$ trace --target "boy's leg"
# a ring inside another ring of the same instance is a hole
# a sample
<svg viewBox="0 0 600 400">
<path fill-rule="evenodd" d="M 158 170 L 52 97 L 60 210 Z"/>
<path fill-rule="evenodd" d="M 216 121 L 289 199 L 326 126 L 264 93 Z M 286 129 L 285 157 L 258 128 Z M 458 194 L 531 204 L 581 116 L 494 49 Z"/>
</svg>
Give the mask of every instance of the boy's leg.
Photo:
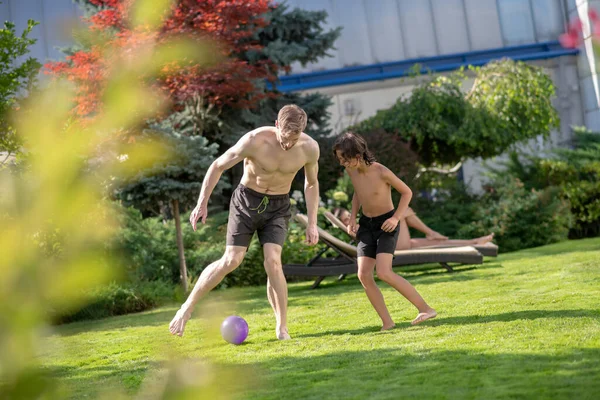
<svg viewBox="0 0 600 400">
<path fill-rule="evenodd" d="M 218 260 L 212 263 L 203 270 L 192 291 L 171 322 L 169 328 L 171 334 L 182 336 L 186 325 L 197 302 L 207 293 L 219 284 L 226 275 L 238 267 L 241 263 L 245 255 L 247 246 L 227 246 L 224 255 Z"/>
<path fill-rule="evenodd" d="M 395 325 L 385 304 L 383 296 L 374 279 L 373 274 L 376 260 L 369 257 L 358 257 L 358 277 L 365 290 L 366 293 L 369 300 L 381 319 L 383 324 L 382 330 L 392 329 Z"/>
<path fill-rule="evenodd" d="M 412 321 L 413 325 L 424 321 L 430 318 L 434 318 L 437 314 L 435 310 L 429 306 L 413 286 L 406 280 L 394 272 L 392 268 L 392 263 L 393 255 L 389 253 L 379 253 L 376 257 L 376 267 L 377 277 L 392 286 L 418 309 L 419 313 L 417 317 Z"/>
<path fill-rule="evenodd" d="M 267 286 L 267 296 L 272 307 L 276 318 L 276 335 L 279 340 L 283 340 L 290 339 L 287 324 L 287 312 L 288 292 L 286 280 L 282 270 L 281 253 L 283 248 L 279 244 L 271 243 L 265 243 L 263 247 L 264 257 L 264 266 L 268 277 Z"/>
</svg>

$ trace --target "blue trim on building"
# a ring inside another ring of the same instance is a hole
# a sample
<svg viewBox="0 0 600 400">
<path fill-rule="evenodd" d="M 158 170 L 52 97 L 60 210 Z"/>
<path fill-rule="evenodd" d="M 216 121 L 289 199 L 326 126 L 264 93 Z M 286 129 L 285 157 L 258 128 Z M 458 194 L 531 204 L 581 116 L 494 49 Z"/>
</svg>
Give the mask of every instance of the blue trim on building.
<svg viewBox="0 0 600 400">
<path fill-rule="evenodd" d="M 449 71 L 470 65 L 477 66 L 484 65 L 493 60 L 504 58 L 510 58 L 514 60 L 527 61 L 545 59 L 578 54 L 579 49 L 565 49 L 556 41 L 542 43 L 516 46 L 431 57 L 398 61 L 328 70 L 284 76 L 280 76 L 280 83 L 277 88 L 282 92 L 296 91 L 379 80 L 404 77 L 414 73 L 414 65 L 418 63 L 421 67 L 420 73 Z"/>
</svg>

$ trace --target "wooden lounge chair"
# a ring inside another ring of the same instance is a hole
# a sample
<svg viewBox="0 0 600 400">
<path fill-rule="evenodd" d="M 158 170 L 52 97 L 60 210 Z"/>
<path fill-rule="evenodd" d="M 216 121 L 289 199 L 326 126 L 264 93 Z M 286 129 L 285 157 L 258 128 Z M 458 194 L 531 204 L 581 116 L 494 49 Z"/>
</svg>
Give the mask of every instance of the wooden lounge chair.
<svg viewBox="0 0 600 400">
<path fill-rule="evenodd" d="M 498 245 L 491 243 L 487 243 L 483 245 L 470 245 L 479 251 L 483 256 L 492 257 L 498 257 Z M 330 223 L 334 226 L 346 232 L 346 227 L 344 223 L 332 213 L 328 211 L 324 211 L 323 214 Z M 431 246 L 419 247 L 419 249 L 451 248 L 456 246 L 450 246 L 441 244 L 443 245 L 435 245 Z"/>
<path fill-rule="evenodd" d="M 316 288 L 326 276 L 342 276 L 357 273 L 357 248 L 335 237 L 318 226 L 319 240 L 326 245 L 316 256 L 305 264 L 287 264 L 283 266 L 283 271 L 286 276 L 316 276 L 317 278 L 311 288 Z M 473 264 L 482 264 L 483 256 L 474 248 L 470 246 L 461 247 L 430 249 L 417 249 L 398 251 L 394 252 L 393 267 L 432 263 L 439 263 L 449 272 L 455 271 L 448 263 Z M 302 225 L 306 227 L 308 223 L 307 216 L 298 213 L 294 218 Z M 324 253 L 331 248 L 338 254 L 335 258 L 323 258 Z"/>
</svg>

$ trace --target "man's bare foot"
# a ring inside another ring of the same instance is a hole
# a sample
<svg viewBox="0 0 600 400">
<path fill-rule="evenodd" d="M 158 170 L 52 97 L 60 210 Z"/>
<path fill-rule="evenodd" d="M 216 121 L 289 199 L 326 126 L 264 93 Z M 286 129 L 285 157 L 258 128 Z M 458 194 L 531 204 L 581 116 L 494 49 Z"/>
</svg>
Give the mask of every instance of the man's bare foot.
<svg viewBox="0 0 600 400">
<path fill-rule="evenodd" d="M 494 237 L 494 233 L 491 233 L 490 235 L 479 237 L 481 238 L 476 239 L 476 244 L 482 245 L 488 243 L 492 241 Z"/>
<path fill-rule="evenodd" d="M 169 329 L 171 334 L 179 336 L 183 336 L 186 324 L 191 317 L 191 311 L 184 311 L 181 309 L 177 311 L 175 316 L 169 325 Z"/>
<path fill-rule="evenodd" d="M 381 329 L 380 331 L 385 331 L 390 330 L 394 328 L 395 328 L 395 323 L 392 322 L 391 324 L 384 324 Z"/>
<path fill-rule="evenodd" d="M 282 329 L 280 330 L 276 330 L 276 335 L 278 340 L 290 340 L 291 338 L 291 337 L 288 332 L 287 329 Z"/>
<path fill-rule="evenodd" d="M 448 240 L 449 238 L 435 231 L 431 231 L 433 232 L 425 236 L 429 240 Z"/>
<path fill-rule="evenodd" d="M 429 319 L 435 318 L 437 316 L 437 312 L 433 309 L 431 309 L 426 312 L 422 312 L 418 314 L 416 318 L 411 322 L 411 325 L 416 325 L 421 323 Z"/>
</svg>

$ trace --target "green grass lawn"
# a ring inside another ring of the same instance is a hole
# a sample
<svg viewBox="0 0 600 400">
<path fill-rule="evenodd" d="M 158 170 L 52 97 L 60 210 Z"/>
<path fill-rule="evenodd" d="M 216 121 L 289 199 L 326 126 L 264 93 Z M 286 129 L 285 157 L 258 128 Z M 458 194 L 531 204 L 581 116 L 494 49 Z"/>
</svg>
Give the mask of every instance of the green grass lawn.
<svg viewBox="0 0 600 400">
<path fill-rule="evenodd" d="M 239 398 L 260 399 L 470 398 L 493 399 L 532 398 L 598 399 L 600 389 L 600 239 L 567 242 L 503 255 L 475 268 L 452 274 L 436 270 L 402 273 L 439 313 L 439 317 L 414 328 L 409 324 L 417 312 L 403 297 L 384 284 L 379 283 L 398 328 L 384 333 L 379 332 L 380 322 L 355 276 L 343 282 L 327 279 L 318 290 L 309 290 L 310 283 L 291 284 L 289 291 L 289 324 L 292 341 L 274 341 L 274 317 L 267 301 L 264 288 L 229 289 L 212 293 L 199 307 L 183 338 L 169 336 L 167 326 L 177 308 L 165 307 L 151 312 L 60 326 L 48 337 L 44 352 L 40 356 L 42 365 L 63 384 L 73 398 L 88 398 L 115 386 L 126 393 L 136 393 L 149 375 L 154 381 L 168 357 L 183 356 L 206 359 L 228 373 L 218 383 L 225 388 L 230 384 L 244 382 Z M 216 330 L 223 317 L 234 313 L 242 315 L 250 325 L 249 339 L 241 346 L 230 345 L 221 340 Z"/>
</svg>

